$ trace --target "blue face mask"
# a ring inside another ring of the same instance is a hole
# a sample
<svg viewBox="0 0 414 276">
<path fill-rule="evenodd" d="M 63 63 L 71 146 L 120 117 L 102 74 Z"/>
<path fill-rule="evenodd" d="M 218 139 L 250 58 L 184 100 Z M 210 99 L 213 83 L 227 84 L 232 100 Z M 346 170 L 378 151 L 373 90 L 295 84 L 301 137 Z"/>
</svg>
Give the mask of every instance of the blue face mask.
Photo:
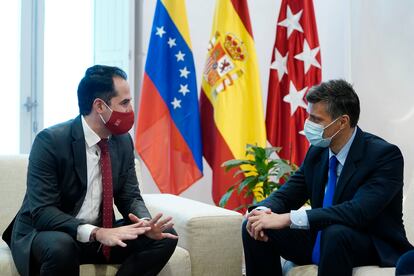
<svg viewBox="0 0 414 276">
<path fill-rule="evenodd" d="M 332 125 L 334 123 L 339 119 L 339 117 L 333 121 L 328 125 L 324 128 L 323 126 L 310 121 L 307 118 L 304 125 L 304 132 L 307 139 L 311 145 L 319 147 L 325 148 L 329 146 L 332 140 L 341 130 L 340 128 L 333 136 L 327 138 L 323 138 L 323 136 L 325 129 Z"/>
</svg>

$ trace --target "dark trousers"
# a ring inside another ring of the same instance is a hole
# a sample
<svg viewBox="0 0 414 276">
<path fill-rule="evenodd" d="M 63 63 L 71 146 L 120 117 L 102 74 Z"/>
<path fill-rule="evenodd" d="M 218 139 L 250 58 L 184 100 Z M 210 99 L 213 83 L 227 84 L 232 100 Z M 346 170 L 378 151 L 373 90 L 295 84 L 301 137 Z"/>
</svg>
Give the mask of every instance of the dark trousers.
<svg viewBox="0 0 414 276">
<path fill-rule="evenodd" d="M 88 243 L 81 243 L 75 240 L 69 235 L 63 232 L 51 231 L 44 231 L 37 234 L 33 241 L 31 251 L 31 267 L 35 273 L 44 276 L 48 275 L 55 276 L 79 275 L 79 264 L 121 264 L 121 265 L 116 275 L 157 275 L 169 260 L 175 249 L 177 241 L 172 239 L 154 240 L 148 238 L 144 235 L 140 235 L 136 240 L 126 241 L 127 247 L 123 248 L 118 246 L 111 248 L 110 258 L 107 262 L 102 253 L 100 243 L 96 242 Z M 167 232 L 175 234 L 177 233 L 172 229 Z"/>
<path fill-rule="evenodd" d="M 414 250 L 411 250 L 402 255 L 399 259 L 396 265 L 396 274 L 397 276 L 408 275 L 414 275 Z"/>
<path fill-rule="evenodd" d="M 255 241 L 249 234 L 246 229 L 247 220 L 243 222 L 242 229 L 242 234 L 246 266 L 246 272 L 247 276 L 282 275 L 280 256 L 299 265 L 312 264 L 312 252 L 317 233 L 306 230 L 291 229 L 289 228 L 278 230 L 266 230 L 265 232 L 269 238 L 269 242 Z M 342 225 L 331 225 L 323 230 L 321 238 L 320 259 L 320 263 L 318 267 L 318 276 L 345 275 L 352 275 L 352 268 L 357 266 L 370 265 L 378 265 L 379 262 L 377 254 L 371 238 L 366 234 Z"/>
</svg>

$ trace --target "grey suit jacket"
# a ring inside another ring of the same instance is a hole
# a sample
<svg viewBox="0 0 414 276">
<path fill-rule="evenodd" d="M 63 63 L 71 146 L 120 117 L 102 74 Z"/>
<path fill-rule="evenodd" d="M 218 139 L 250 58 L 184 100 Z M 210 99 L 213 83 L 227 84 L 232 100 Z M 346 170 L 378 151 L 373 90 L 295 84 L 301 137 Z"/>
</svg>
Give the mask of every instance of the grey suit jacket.
<svg viewBox="0 0 414 276">
<path fill-rule="evenodd" d="M 85 140 L 80 115 L 77 118 L 41 131 L 35 139 L 29 158 L 27 185 L 27 190 L 20 210 L 3 235 L 3 239 L 8 243 L 11 249 L 14 261 L 18 270 L 21 275 L 30 275 L 30 254 L 32 241 L 39 231 L 59 231 L 64 232 L 76 239 L 77 227 L 84 222 L 76 218 L 84 200 L 87 188 L 87 176 Z M 129 134 L 111 137 L 109 142 L 112 170 L 114 203 L 124 218 L 128 222 L 128 214 L 132 213 L 140 217 L 151 217 L 141 196 L 135 171 L 133 143 Z"/>
</svg>

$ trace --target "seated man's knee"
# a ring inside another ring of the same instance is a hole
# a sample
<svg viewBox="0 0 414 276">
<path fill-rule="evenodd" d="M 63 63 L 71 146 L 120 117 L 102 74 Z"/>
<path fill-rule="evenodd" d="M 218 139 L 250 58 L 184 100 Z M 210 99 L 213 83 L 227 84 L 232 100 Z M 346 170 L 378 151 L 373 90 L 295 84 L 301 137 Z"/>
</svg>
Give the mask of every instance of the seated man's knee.
<svg viewBox="0 0 414 276">
<path fill-rule="evenodd" d="M 75 240 L 69 235 L 65 233 L 56 231 L 48 231 L 44 232 L 40 232 L 33 242 L 37 244 L 33 246 L 37 249 L 31 249 L 35 251 L 36 259 L 41 263 L 48 263 L 49 265 L 53 265 L 57 267 L 70 267 L 78 264 L 78 246 Z"/>
<path fill-rule="evenodd" d="M 57 259 L 64 262 L 69 260 L 73 260 L 73 259 L 77 253 L 78 248 L 75 240 L 69 235 L 65 233 L 61 232 L 53 232 L 53 234 L 49 236 L 46 242 L 47 248 L 45 253 L 47 258 L 52 259 Z"/>
<path fill-rule="evenodd" d="M 247 219 L 244 219 L 242 223 L 241 230 L 243 235 L 245 234 L 249 235 L 247 231 L 247 227 L 246 229 L 248 221 Z"/>
</svg>

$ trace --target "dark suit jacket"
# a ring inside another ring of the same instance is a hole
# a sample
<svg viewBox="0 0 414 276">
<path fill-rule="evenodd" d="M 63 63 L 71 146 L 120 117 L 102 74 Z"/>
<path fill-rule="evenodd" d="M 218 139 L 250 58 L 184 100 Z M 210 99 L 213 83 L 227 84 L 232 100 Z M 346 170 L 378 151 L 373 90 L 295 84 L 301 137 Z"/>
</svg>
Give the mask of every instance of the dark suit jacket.
<svg viewBox="0 0 414 276">
<path fill-rule="evenodd" d="M 29 158 L 27 189 L 21 208 L 13 221 L 3 235 L 3 239 L 9 244 L 17 269 L 21 275 L 29 275 L 29 270 L 31 244 L 38 231 L 60 231 L 70 234 L 76 241 L 77 227 L 84 222 L 75 217 L 79 211 L 84 200 L 87 188 L 87 176 L 85 140 L 80 115 L 77 118 L 41 131 L 37 136 L 33 144 Z M 132 213 L 140 217 L 150 217 L 139 190 L 135 171 L 133 145 L 132 139 L 129 134 L 111 137 L 109 143 L 112 169 L 113 189 L 114 202 L 124 219 L 128 221 L 128 214 Z"/>
<path fill-rule="evenodd" d="M 399 256 L 412 247 L 407 240 L 402 218 L 403 180 L 403 157 L 397 146 L 391 144 L 376 136 L 362 131 L 358 128 L 337 184 L 332 207 L 322 208 L 325 186 L 327 182 L 328 170 L 329 148 L 310 147 L 303 163 L 296 173 L 277 191 L 272 194 L 258 205 L 270 207 L 274 213 L 285 213 L 299 208 L 310 198 L 312 209 L 307 211 L 310 228 L 316 231 L 333 224 L 342 224 L 366 232 L 371 236 L 379 256 L 382 266 L 394 266 Z"/>
</svg>

